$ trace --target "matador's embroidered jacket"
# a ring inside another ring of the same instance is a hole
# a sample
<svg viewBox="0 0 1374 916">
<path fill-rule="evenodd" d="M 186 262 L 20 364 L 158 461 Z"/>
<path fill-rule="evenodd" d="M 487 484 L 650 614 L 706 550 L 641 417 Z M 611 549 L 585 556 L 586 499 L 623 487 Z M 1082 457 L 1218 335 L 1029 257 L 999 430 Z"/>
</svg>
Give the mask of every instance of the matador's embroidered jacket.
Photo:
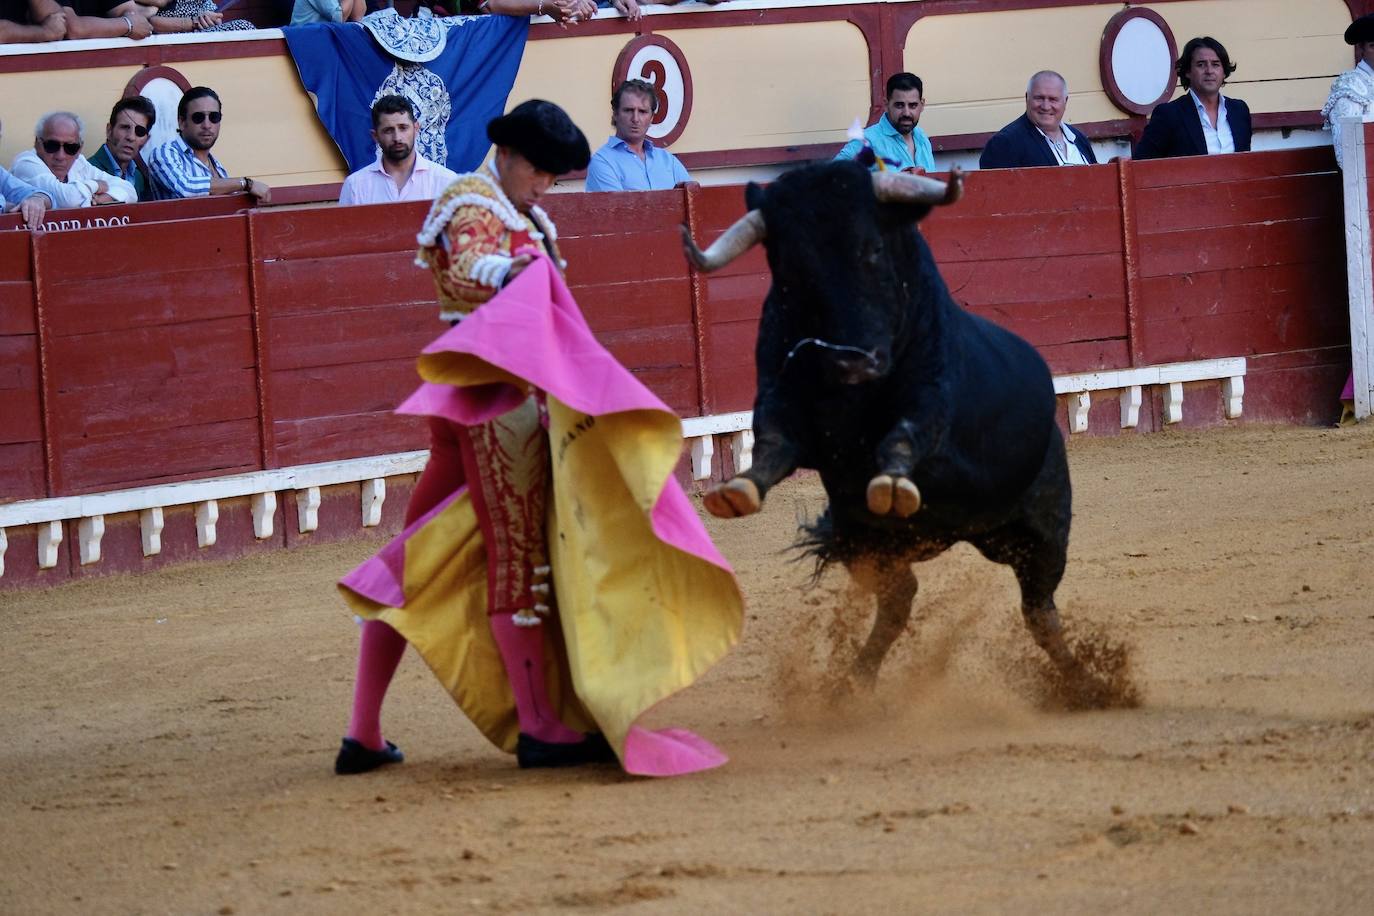
<svg viewBox="0 0 1374 916">
<path fill-rule="evenodd" d="M 565 266 L 557 251 L 555 225 L 537 204 L 528 215 L 519 212 L 502 191 L 494 168 L 489 164 L 474 172 L 460 175 L 436 200 L 417 238 L 420 248 L 415 263 L 433 270 L 441 310 L 440 317 L 448 321 L 459 320 L 492 297 L 505 282 L 515 253 L 524 246 L 543 247 L 560 268 Z"/>
</svg>

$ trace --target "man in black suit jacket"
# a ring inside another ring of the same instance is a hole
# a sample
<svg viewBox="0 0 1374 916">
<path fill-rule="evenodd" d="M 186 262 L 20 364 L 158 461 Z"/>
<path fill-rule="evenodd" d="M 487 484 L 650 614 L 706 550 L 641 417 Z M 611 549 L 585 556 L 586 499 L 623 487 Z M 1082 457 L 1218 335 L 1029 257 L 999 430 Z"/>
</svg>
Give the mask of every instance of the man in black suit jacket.
<svg viewBox="0 0 1374 916">
<path fill-rule="evenodd" d="M 1090 164 L 1097 164 L 1091 144 L 1085 136 L 1062 122 L 1068 99 L 1067 83 L 1062 76 L 1052 71 L 1042 71 L 1031 77 L 1026 94 L 1026 113 L 1006 126 L 988 141 L 978 163 L 981 169 Z"/>
<path fill-rule="evenodd" d="M 1221 96 L 1221 87 L 1236 68 L 1222 45 L 1211 37 L 1200 37 L 1188 41 L 1176 66 L 1181 85 L 1187 90 L 1179 99 L 1157 106 L 1134 152 L 1134 159 L 1151 159 L 1250 151 L 1252 136 L 1251 119 L 1248 107 L 1243 100 Z M 1203 127 L 1203 118 L 1207 118 L 1207 128 Z"/>
</svg>

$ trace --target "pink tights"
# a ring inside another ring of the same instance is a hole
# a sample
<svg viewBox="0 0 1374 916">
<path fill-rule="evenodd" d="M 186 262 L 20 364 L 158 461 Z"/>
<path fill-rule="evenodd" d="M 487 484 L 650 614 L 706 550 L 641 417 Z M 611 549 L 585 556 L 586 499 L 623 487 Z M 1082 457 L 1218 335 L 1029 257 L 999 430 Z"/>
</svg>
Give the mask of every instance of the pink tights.
<svg viewBox="0 0 1374 916">
<path fill-rule="evenodd" d="M 509 613 L 490 616 L 489 622 L 503 660 L 515 696 L 520 730 L 544 742 L 576 743 L 585 736 L 564 726 L 549 702 L 545 680 L 542 627 L 516 627 Z M 370 620 L 363 623 L 352 711 L 347 736 L 376 751 L 385 747 L 379 720 L 387 689 L 408 643 L 396 630 L 380 620 Z M 443 420 L 431 419 L 431 457 L 416 486 L 406 512 L 406 525 L 419 518 L 465 481 L 457 432 Z"/>
</svg>

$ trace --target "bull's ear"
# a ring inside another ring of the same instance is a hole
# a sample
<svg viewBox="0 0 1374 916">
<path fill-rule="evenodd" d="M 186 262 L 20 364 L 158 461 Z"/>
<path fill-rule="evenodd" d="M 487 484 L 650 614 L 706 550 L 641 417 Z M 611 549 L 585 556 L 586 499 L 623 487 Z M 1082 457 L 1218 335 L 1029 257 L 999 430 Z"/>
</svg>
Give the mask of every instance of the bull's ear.
<svg viewBox="0 0 1374 916">
<path fill-rule="evenodd" d="M 762 204 L 764 195 L 764 189 L 758 184 L 752 181 L 747 184 L 745 191 L 745 200 L 747 209 L 752 210 L 759 210 Z"/>
</svg>

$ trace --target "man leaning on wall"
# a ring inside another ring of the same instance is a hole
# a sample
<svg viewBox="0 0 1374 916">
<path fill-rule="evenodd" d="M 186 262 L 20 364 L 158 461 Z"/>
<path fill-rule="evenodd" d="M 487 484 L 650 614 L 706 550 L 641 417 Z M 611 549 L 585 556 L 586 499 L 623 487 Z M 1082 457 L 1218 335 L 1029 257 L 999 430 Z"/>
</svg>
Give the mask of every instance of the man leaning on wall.
<svg viewBox="0 0 1374 916">
<path fill-rule="evenodd" d="M 656 89 L 649 83 L 636 78 L 621 83 L 611 98 L 613 135 L 593 155 L 588 167 L 585 187 L 587 191 L 627 191 L 668 190 L 690 179 L 687 170 L 671 152 L 657 145 L 647 136 L 659 103 Z"/>
<path fill-rule="evenodd" d="M 1133 154 L 1134 159 L 1153 159 L 1199 155 L 1211 155 L 1250 151 L 1252 131 L 1250 112 L 1244 100 L 1223 96 L 1221 89 L 1236 68 L 1223 45 L 1214 38 L 1204 36 L 1192 39 L 1186 44 L 1175 68 L 1180 84 L 1187 91 L 1179 98 L 1156 107 Z"/>
<path fill-rule="evenodd" d="M 138 157 L 150 138 L 150 132 L 156 122 L 156 110 L 151 101 L 141 95 L 121 98 L 113 107 L 106 129 L 106 140 L 100 149 L 89 158 L 89 162 L 100 170 L 116 175 L 133 186 L 140 202 L 155 199 L 152 183 L 145 174 L 145 167 Z"/>
<path fill-rule="evenodd" d="M 1057 72 L 1046 70 L 1034 74 L 1028 82 L 1025 98 L 1026 110 L 1023 115 L 1007 125 L 989 140 L 978 163 L 982 169 L 1097 164 L 1095 154 L 1086 136 L 1070 127 L 1064 120 L 1069 96 L 1067 81 Z"/>
<path fill-rule="evenodd" d="M 34 43 L 60 40 L 66 37 L 67 25 L 61 6 L 53 0 L 0 0 L 0 44 L 25 43 Z"/>
<path fill-rule="evenodd" d="M 82 154 L 84 143 L 84 126 L 79 116 L 71 112 L 58 111 L 45 114 L 36 124 L 34 147 L 19 154 L 12 167 L 15 176 L 43 190 L 59 208 L 73 208 L 109 204 L 138 202 L 137 192 L 130 183 L 91 164 Z"/>
<path fill-rule="evenodd" d="M 212 152 L 220 133 L 223 111 L 219 95 L 210 87 L 196 86 L 186 91 L 178 104 L 178 127 L 176 135 L 150 152 L 146 159 L 160 198 L 182 198 L 247 193 L 263 204 L 270 200 L 271 189 L 265 182 L 249 177 L 231 177 L 229 171 Z"/>
<path fill-rule="evenodd" d="M 875 159 L 872 168 L 877 168 L 877 160 L 881 159 L 885 166 L 905 172 L 920 173 L 934 170 L 933 150 L 930 141 L 918 124 L 925 105 L 923 83 L 918 76 L 903 71 L 888 78 L 885 88 L 885 109 L 878 121 L 864 130 L 862 139 L 854 137 L 836 155 L 835 159 L 854 159 L 866 143 L 872 149 Z"/>
</svg>

